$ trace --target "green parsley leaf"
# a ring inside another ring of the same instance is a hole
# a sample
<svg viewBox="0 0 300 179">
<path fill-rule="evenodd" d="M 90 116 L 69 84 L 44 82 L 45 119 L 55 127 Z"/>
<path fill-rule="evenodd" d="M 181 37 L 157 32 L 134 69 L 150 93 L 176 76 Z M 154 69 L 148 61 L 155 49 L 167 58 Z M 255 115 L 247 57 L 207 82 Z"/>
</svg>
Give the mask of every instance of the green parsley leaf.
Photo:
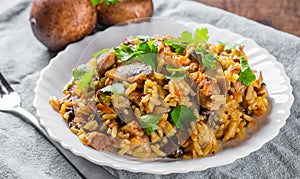
<svg viewBox="0 0 300 179">
<path fill-rule="evenodd" d="M 154 69 L 156 69 L 158 62 L 157 63 L 157 58 L 155 58 L 153 54 L 143 54 L 138 56 L 138 61 L 142 62 L 149 65 Z"/>
<path fill-rule="evenodd" d="M 185 31 L 183 32 L 182 32 L 180 37 L 179 38 L 180 41 L 188 43 L 194 43 L 193 37 L 191 32 Z"/>
<path fill-rule="evenodd" d="M 138 53 L 136 53 L 129 47 L 125 45 L 119 48 L 114 48 L 115 54 L 118 59 L 120 62 L 127 61 L 134 58 L 137 54 Z"/>
<path fill-rule="evenodd" d="M 202 55 L 202 62 L 204 67 L 208 69 L 209 68 L 211 68 L 215 66 L 216 58 L 215 56 L 209 53 L 209 54 Z"/>
<path fill-rule="evenodd" d="M 178 79 L 183 80 L 186 76 L 186 74 L 175 74 L 171 76 L 165 76 L 167 80 L 168 79 Z"/>
<path fill-rule="evenodd" d="M 205 47 L 203 48 L 198 48 L 194 51 L 199 55 L 200 55 L 201 59 L 201 62 L 204 67 L 204 68 L 208 69 L 213 67 L 215 66 L 215 62 L 217 61 L 216 57 L 212 54 L 206 51 Z M 198 60 L 200 60 L 199 58 Z"/>
<path fill-rule="evenodd" d="M 200 29 L 196 29 L 194 36 L 194 40 L 193 38 L 194 43 L 202 43 L 206 42 L 209 38 L 208 34 L 207 36 L 208 32 L 208 29 L 206 28 L 202 28 Z"/>
<path fill-rule="evenodd" d="M 169 64 L 166 66 L 166 70 L 170 72 L 179 72 L 188 70 L 190 68 L 187 66 L 182 66 L 178 68 L 173 67 L 173 66 Z"/>
<path fill-rule="evenodd" d="M 100 91 L 105 92 L 110 92 L 114 94 L 116 94 L 123 95 L 125 90 L 123 84 L 119 83 L 115 83 L 111 85 L 109 85 L 101 89 L 100 90 Z"/>
<path fill-rule="evenodd" d="M 191 35 L 193 34 L 187 31 L 184 31 L 179 38 L 180 41 L 192 44 L 204 43 L 205 42 L 209 39 L 208 33 L 208 29 L 206 28 L 202 28 L 200 29 L 198 28 L 195 30 L 194 37 Z"/>
<path fill-rule="evenodd" d="M 244 58 L 243 56 L 240 56 L 240 59 L 241 71 L 239 75 L 239 81 L 241 81 L 245 86 L 249 86 L 252 82 L 256 80 L 256 77 L 253 72 L 252 72 L 248 63 Z"/>
<path fill-rule="evenodd" d="M 89 68 L 90 67 L 86 64 L 83 64 L 79 66 L 78 67 L 73 69 L 72 74 L 74 78 L 74 80 L 80 80 L 87 72 L 88 74 Z"/>
<path fill-rule="evenodd" d="M 136 51 L 138 60 L 144 63 L 151 65 L 153 69 L 155 69 L 157 68 L 158 60 L 157 61 L 158 53 L 158 48 L 154 45 L 154 41 L 152 40 L 148 40 L 150 41 L 144 42 L 140 44 L 136 47 Z"/>
<path fill-rule="evenodd" d="M 240 44 L 234 43 L 233 44 L 231 43 L 223 42 L 219 41 L 219 45 L 220 44 L 224 46 L 224 50 L 232 50 L 238 47 L 239 45 L 240 47 Z"/>
<path fill-rule="evenodd" d="M 172 40 L 165 40 L 164 43 L 169 46 L 170 46 L 172 51 L 174 51 L 179 54 L 180 53 L 181 53 L 186 49 L 187 45 L 182 43 L 178 41 Z"/>
<path fill-rule="evenodd" d="M 191 121 L 196 121 L 197 119 L 197 118 L 194 113 L 193 109 L 190 108 L 184 105 L 180 105 L 172 109 L 171 114 L 172 121 L 173 121 L 177 128 L 179 128 L 183 130 L 189 125 Z"/>
<path fill-rule="evenodd" d="M 78 85 L 78 86 L 80 89 L 84 89 L 91 81 L 92 80 L 95 69 L 95 68 L 90 72 L 88 72 L 83 75 Z"/>
<path fill-rule="evenodd" d="M 181 53 L 186 49 L 188 44 L 195 44 L 202 43 L 206 42 L 209 38 L 208 34 L 208 30 L 207 28 L 204 28 L 200 29 L 196 29 L 193 37 L 192 33 L 187 31 L 182 32 L 180 38 L 179 36 L 178 40 L 165 40 L 164 43 L 172 48 L 171 49 L 171 50 L 176 52 L 177 53 Z"/>
<path fill-rule="evenodd" d="M 91 0 L 92 5 L 95 6 L 103 2 L 107 5 L 114 4 L 118 3 L 120 1 L 118 0 Z"/>
<path fill-rule="evenodd" d="M 104 49 L 103 49 L 99 51 L 94 54 L 93 55 L 94 58 L 98 58 L 98 57 L 107 53 L 110 49 L 111 48 L 106 48 Z"/>
<path fill-rule="evenodd" d="M 158 125 L 158 123 L 161 119 L 162 115 L 158 114 L 148 114 L 141 116 L 140 123 L 140 124 L 146 134 L 147 135 L 151 135 L 152 132 L 158 129 L 157 123 Z"/>
<path fill-rule="evenodd" d="M 134 50 L 128 46 L 124 45 L 118 48 L 114 48 L 115 53 L 119 61 L 121 62 L 130 60 L 136 57 L 137 57 L 138 61 L 151 65 L 153 69 L 156 69 L 158 63 L 157 58 L 158 56 L 157 51 L 158 53 L 158 49 L 155 45 L 153 40 L 148 40 L 150 41 L 143 42 L 136 46 L 135 50 Z"/>
</svg>

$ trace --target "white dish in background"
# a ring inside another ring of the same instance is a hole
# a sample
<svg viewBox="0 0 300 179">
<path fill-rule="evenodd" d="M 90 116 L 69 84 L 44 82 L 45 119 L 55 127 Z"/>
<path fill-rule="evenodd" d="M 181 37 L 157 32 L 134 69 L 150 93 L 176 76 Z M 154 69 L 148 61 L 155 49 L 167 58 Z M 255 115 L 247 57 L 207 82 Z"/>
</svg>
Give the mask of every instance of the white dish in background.
<svg viewBox="0 0 300 179">
<path fill-rule="evenodd" d="M 69 46 L 55 57 L 51 61 L 42 71 L 35 90 L 35 94 L 34 105 L 40 118 L 41 125 L 45 128 L 51 138 L 61 144 L 64 148 L 68 149 L 78 156 L 81 156 L 94 163 L 111 167 L 117 169 L 127 170 L 133 172 L 143 172 L 157 174 L 182 173 L 193 171 L 198 171 L 231 163 L 237 159 L 244 157 L 259 149 L 267 142 L 276 136 L 290 114 L 290 109 L 294 99 L 289 79 L 286 75 L 283 65 L 276 61 L 277 60 L 264 49 L 260 47 L 252 40 L 226 30 L 218 28 L 208 24 L 199 24 L 192 22 L 171 22 L 163 20 L 155 20 L 134 24 L 112 27 L 102 32 L 97 33 Z M 262 71 L 264 80 L 268 91 L 271 106 L 269 113 L 260 119 L 256 126 L 255 133 L 248 139 L 240 143 L 233 143 L 234 147 L 228 148 L 212 156 L 197 159 L 168 162 L 157 161 L 153 162 L 133 161 L 112 153 L 95 150 L 82 144 L 79 140 L 77 136 L 70 132 L 65 122 L 58 113 L 54 111 L 48 102 L 50 96 L 54 96 L 63 97 L 62 90 L 66 83 L 70 81 L 72 74 L 72 69 L 78 65 L 85 63 L 91 58 L 94 53 L 104 48 L 110 48 L 119 45 L 125 37 L 132 35 L 153 35 L 158 34 L 163 35 L 170 34 L 176 37 L 180 35 L 184 30 L 188 30 L 192 32 L 197 28 L 204 28 L 208 28 L 210 38 L 209 43 L 217 43 L 218 41 L 239 43 L 245 46 L 244 50 L 249 59 L 249 63 L 252 69 Z"/>
</svg>

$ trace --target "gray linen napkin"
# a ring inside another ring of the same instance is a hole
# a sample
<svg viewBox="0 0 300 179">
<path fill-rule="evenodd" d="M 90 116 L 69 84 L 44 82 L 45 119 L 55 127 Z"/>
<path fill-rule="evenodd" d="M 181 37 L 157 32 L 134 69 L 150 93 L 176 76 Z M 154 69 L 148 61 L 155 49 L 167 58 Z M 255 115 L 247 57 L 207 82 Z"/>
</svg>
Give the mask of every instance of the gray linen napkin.
<svg viewBox="0 0 300 179">
<path fill-rule="evenodd" d="M 269 51 L 280 62 L 284 65 L 294 90 L 295 101 L 292 107 L 290 116 L 286 124 L 280 131 L 279 135 L 265 145 L 259 150 L 246 157 L 227 165 L 213 168 L 198 172 L 191 172 L 184 174 L 156 175 L 141 173 L 135 173 L 104 167 L 118 178 L 295 178 L 300 177 L 300 132 L 299 111 L 300 105 L 299 101 L 300 91 L 300 38 L 260 24 L 242 17 L 226 12 L 222 10 L 191 1 L 177 0 L 154 0 L 155 10 L 154 16 L 174 20 L 193 21 L 201 23 L 209 23 L 218 27 L 227 29 L 253 39 L 261 46 Z M 12 115 L 0 112 L 0 178 L 81 178 L 76 171 L 58 152 L 51 144 L 31 126 L 19 118 Z M 0 71 L 9 79 L 16 91 L 20 93 L 24 107 L 35 115 L 35 110 L 32 104 L 34 96 L 34 89 L 41 69 L 47 65 L 55 53 L 49 53 L 46 48 L 37 41 L 32 33 L 28 22 L 31 0 L 20 0 L 19 4 L 1 14 L 0 15 Z"/>
</svg>

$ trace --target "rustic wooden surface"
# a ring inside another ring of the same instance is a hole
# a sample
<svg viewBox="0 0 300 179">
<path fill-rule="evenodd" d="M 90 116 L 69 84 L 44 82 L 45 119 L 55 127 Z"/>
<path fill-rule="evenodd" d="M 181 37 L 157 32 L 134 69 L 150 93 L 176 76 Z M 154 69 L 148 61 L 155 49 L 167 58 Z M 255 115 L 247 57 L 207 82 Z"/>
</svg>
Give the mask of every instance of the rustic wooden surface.
<svg viewBox="0 0 300 179">
<path fill-rule="evenodd" d="M 287 32 L 296 35 L 300 38 L 300 0 L 195 0 L 202 3 L 208 5 L 220 8 L 231 12 L 254 20 L 263 24 L 271 26 L 279 30 Z"/>
</svg>

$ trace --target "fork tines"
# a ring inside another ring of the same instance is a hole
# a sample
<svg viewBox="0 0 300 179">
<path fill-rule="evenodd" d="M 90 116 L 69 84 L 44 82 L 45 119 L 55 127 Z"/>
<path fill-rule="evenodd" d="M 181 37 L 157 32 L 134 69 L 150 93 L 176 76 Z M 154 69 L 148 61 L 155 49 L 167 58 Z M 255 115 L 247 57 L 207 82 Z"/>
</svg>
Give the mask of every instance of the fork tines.
<svg viewBox="0 0 300 179">
<path fill-rule="evenodd" d="M 0 80 L 2 84 L 3 84 L 6 89 L 8 93 L 10 93 L 14 91 L 8 82 L 4 77 L 0 71 Z M 3 94 L 1 95 L 5 94 L 5 93 L 1 87 L 0 85 L 0 94 Z"/>
</svg>

